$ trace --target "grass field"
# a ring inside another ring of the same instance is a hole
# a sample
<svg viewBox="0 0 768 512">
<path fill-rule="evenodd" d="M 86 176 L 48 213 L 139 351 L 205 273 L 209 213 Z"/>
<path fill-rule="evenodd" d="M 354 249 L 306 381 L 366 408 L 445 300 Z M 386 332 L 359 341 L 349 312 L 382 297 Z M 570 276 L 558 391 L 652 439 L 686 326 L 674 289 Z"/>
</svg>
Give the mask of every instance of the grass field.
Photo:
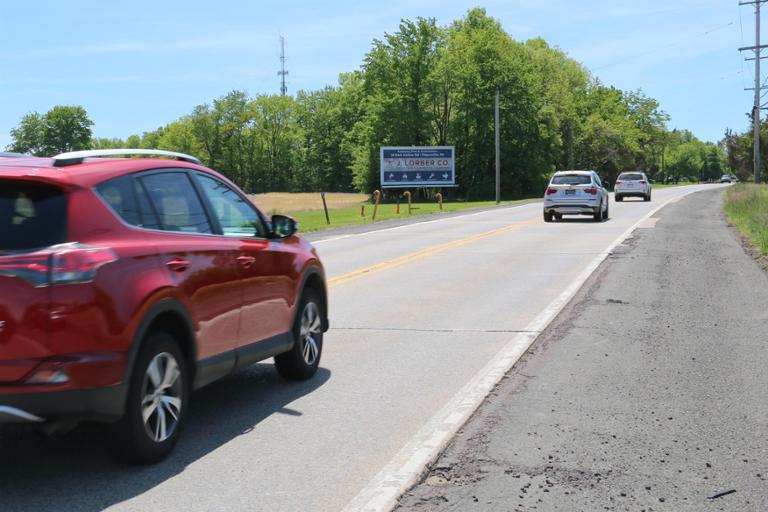
<svg viewBox="0 0 768 512">
<path fill-rule="evenodd" d="M 680 182 L 676 184 L 670 184 L 654 183 L 652 184 L 652 188 L 667 188 L 681 186 L 698 184 L 698 182 Z"/>
<path fill-rule="evenodd" d="M 742 184 L 731 186 L 726 193 L 725 212 L 729 220 L 738 227 L 741 233 L 749 239 L 759 252 L 761 256 L 768 256 L 768 185 Z"/>
<path fill-rule="evenodd" d="M 329 210 L 330 226 L 326 221 L 319 193 L 269 193 L 250 196 L 256 205 L 268 215 L 279 213 L 290 215 L 298 221 L 301 232 L 313 232 L 338 227 L 373 223 L 372 217 L 374 206 L 368 200 L 368 196 L 363 194 L 327 193 L 326 198 Z M 467 209 L 494 206 L 496 201 L 458 201 L 444 203 L 442 212 L 436 202 L 419 202 L 412 205 L 411 216 L 431 215 Z M 388 203 L 380 204 L 377 210 L 375 222 L 409 218 L 407 201 L 401 200 L 398 214 L 396 204 Z M 542 200 L 539 197 L 514 201 L 502 201 L 500 205 L 523 204 Z M 363 206 L 363 215 L 360 214 Z"/>
<path fill-rule="evenodd" d="M 323 210 L 322 201 L 320 193 L 298 193 L 277 192 L 251 195 L 251 200 L 264 212 L 269 214 L 276 213 L 288 213 L 304 211 Z M 368 199 L 367 194 L 347 193 L 326 193 L 326 202 L 329 210 L 347 209 L 357 207 Z"/>
</svg>

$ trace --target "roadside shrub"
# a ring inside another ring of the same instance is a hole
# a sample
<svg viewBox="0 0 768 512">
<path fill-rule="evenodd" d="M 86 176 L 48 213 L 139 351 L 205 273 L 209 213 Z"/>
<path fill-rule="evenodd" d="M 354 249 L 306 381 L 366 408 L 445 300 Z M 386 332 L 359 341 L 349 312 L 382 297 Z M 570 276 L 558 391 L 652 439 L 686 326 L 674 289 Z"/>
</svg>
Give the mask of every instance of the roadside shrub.
<svg viewBox="0 0 768 512">
<path fill-rule="evenodd" d="M 763 257 L 768 255 L 768 185 L 758 185 L 741 183 L 729 188 L 726 194 L 725 207 L 725 212 L 728 218 L 755 246 Z"/>
</svg>

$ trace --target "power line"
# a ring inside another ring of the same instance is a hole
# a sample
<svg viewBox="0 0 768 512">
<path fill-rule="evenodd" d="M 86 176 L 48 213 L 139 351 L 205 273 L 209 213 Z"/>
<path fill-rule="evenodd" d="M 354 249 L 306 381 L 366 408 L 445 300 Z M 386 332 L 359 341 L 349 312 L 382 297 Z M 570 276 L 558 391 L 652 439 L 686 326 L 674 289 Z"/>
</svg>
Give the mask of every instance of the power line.
<svg viewBox="0 0 768 512">
<path fill-rule="evenodd" d="M 742 19 L 741 6 L 737 4 L 737 9 L 739 16 L 740 27 L 741 39 L 741 46 L 744 46 L 744 39 L 743 24 Z M 746 85 L 744 82 L 744 60 L 740 59 L 741 63 L 742 73 L 742 86 L 746 89 Z"/>
<path fill-rule="evenodd" d="M 593 71 L 597 71 L 617 65 L 626 63 L 628 59 L 634 59 L 645 56 L 652 55 L 667 49 L 689 43 L 692 38 L 697 38 L 706 36 L 735 24 L 732 20 L 726 24 L 709 29 L 699 34 L 681 39 L 677 41 L 648 51 L 625 57 L 615 62 L 594 68 Z"/>
</svg>

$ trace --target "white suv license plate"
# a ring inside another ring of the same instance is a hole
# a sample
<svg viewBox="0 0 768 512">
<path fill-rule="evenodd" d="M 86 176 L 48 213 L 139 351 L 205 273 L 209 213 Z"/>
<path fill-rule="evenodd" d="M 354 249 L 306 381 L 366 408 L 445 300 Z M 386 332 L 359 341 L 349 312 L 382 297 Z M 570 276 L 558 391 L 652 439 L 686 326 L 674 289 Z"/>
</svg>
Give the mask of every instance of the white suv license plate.
<svg viewBox="0 0 768 512">
<path fill-rule="evenodd" d="M 568 195 L 575 195 L 576 190 L 574 189 L 567 189 L 566 191 L 565 189 L 565 194 Z"/>
</svg>

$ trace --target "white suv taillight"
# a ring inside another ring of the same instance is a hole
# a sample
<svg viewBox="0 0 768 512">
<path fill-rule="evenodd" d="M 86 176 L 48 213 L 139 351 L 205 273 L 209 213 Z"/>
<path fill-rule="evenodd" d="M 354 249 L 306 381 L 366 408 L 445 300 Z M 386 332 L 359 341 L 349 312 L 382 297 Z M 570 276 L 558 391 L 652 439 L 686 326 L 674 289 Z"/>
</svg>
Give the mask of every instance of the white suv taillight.
<svg viewBox="0 0 768 512">
<path fill-rule="evenodd" d="M 25 280 L 37 287 L 53 285 L 84 283 L 91 282 L 95 277 L 98 268 L 117 259 L 116 254 L 109 248 L 92 246 L 78 243 L 60 244 L 41 251 L 22 255 L 0 256 L 0 275 L 17 277 Z"/>
</svg>

